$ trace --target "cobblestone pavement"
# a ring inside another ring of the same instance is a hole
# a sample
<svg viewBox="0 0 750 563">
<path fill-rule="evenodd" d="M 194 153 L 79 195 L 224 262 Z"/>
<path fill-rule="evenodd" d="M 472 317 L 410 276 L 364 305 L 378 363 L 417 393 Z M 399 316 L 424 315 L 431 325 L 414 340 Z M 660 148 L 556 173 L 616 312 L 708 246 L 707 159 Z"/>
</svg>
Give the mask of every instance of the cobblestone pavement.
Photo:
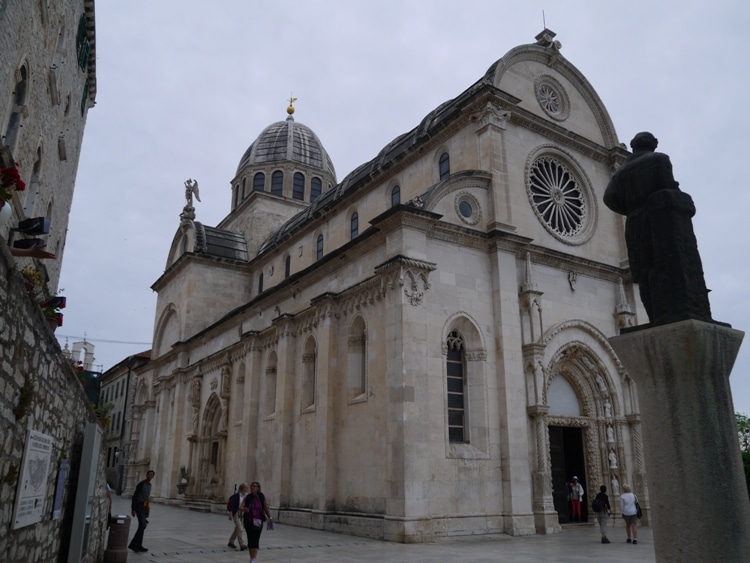
<svg viewBox="0 0 750 563">
<path fill-rule="evenodd" d="M 611 544 L 601 544 L 598 528 L 591 524 L 580 524 L 565 526 L 562 534 L 515 537 L 500 534 L 443 538 L 433 543 L 419 544 L 401 544 L 280 524 L 272 531 L 263 531 L 257 563 L 281 563 L 303 561 L 336 563 L 355 562 L 363 563 L 370 562 L 424 563 L 441 562 L 479 563 L 505 561 L 514 563 L 537 562 L 655 562 L 651 528 L 639 528 L 639 545 L 626 544 L 623 521 L 619 520 L 609 532 Z M 227 544 L 233 527 L 226 515 L 196 512 L 183 508 L 153 503 L 150 521 L 145 533 L 144 544 L 149 549 L 148 553 L 138 554 L 128 551 L 128 563 L 217 562 L 249 562 L 248 552 L 230 549 Z M 129 499 L 113 497 L 113 514 L 129 514 Z M 130 528 L 129 539 L 135 534 L 137 523 L 133 518 Z"/>
</svg>

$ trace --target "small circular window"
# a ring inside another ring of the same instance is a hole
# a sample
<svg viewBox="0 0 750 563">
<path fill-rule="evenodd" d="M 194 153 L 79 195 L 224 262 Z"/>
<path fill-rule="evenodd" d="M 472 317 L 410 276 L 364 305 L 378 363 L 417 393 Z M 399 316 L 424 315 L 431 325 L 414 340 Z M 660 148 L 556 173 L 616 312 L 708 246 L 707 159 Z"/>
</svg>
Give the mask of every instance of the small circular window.
<svg viewBox="0 0 750 563">
<path fill-rule="evenodd" d="M 537 101 L 542 109 L 551 117 L 556 120 L 561 121 L 565 120 L 569 115 L 569 110 L 570 104 L 566 92 L 560 83 L 555 79 L 550 76 L 544 75 L 538 77 L 535 83 L 535 90 Z"/>
<path fill-rule="evenodd" d="M 593 228 L 591 197 L 579 173 L 567 164 L 549 154 L 545 154 L 532 159 L 527 169 L 527 190 L 530 202 L 541 223 L 557 238 L 569 244 L 580 244 L 588 240 Z"/>
<path fill-rule="evenodd" d="M 466 192 L 460 192 L 456 197 L 454 201 L 455 209 L 458 216 L 463 222 L 473 226 L 481 220 L 481 211 L 479 203 L 475 197 Z"/>
</svg>

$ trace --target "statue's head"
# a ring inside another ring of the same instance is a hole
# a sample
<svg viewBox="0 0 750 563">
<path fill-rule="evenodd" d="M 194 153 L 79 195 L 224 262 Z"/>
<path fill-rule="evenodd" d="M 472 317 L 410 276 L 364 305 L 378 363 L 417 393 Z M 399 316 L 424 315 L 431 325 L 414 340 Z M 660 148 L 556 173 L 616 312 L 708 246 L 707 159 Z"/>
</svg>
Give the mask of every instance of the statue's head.
<svg viewBox="0 0 750 563">
<path fill-rule="evenodd" d="M 630 145 L 633 150 L 645 150 L 654 151 L 658 145 L 658 140 L 649 132 L 640 132 L 631 140 Z"/>
</svg>

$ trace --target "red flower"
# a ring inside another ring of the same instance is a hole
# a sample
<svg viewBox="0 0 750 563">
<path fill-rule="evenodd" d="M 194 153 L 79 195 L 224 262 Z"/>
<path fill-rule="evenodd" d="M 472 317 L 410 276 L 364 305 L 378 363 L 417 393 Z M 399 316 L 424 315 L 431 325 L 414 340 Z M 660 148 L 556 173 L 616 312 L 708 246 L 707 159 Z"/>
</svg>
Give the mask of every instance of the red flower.
<svg viewBox="0 0 750 563">
<path fill-rule="evenodd" d="M 17 191 L 25 191 L 26 185 L 21 178 L 17 168 L 19 164 L 15 162 L 15 166 L 0 169 L 0 187 L 2 187 L 4 192 L 3 195 L 4 199 L 10 199 L 10 194 L 7 190 L 13 188 Z"/>
</svg>

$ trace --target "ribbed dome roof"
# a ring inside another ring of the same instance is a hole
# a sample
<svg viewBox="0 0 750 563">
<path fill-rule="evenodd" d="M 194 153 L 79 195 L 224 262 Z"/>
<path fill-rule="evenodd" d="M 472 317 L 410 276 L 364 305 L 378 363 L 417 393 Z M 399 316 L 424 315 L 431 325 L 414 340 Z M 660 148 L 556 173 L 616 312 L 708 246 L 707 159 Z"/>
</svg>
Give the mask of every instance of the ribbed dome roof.
<svg viewBox="0 0 750 563">
<path fill-rule="evenodd" d="M 237 171 L 238 175 L 244 167 L 284 161 L 292 161 L 330 173 L 334 181 L 336 177 L 334 167 L 330 158 L 316 134 L 308 127 L 295 121 L 291 115 L 286 120 L 274 123 L 267 127 L 250 146 L 241 159 Z"/>
</svg>

